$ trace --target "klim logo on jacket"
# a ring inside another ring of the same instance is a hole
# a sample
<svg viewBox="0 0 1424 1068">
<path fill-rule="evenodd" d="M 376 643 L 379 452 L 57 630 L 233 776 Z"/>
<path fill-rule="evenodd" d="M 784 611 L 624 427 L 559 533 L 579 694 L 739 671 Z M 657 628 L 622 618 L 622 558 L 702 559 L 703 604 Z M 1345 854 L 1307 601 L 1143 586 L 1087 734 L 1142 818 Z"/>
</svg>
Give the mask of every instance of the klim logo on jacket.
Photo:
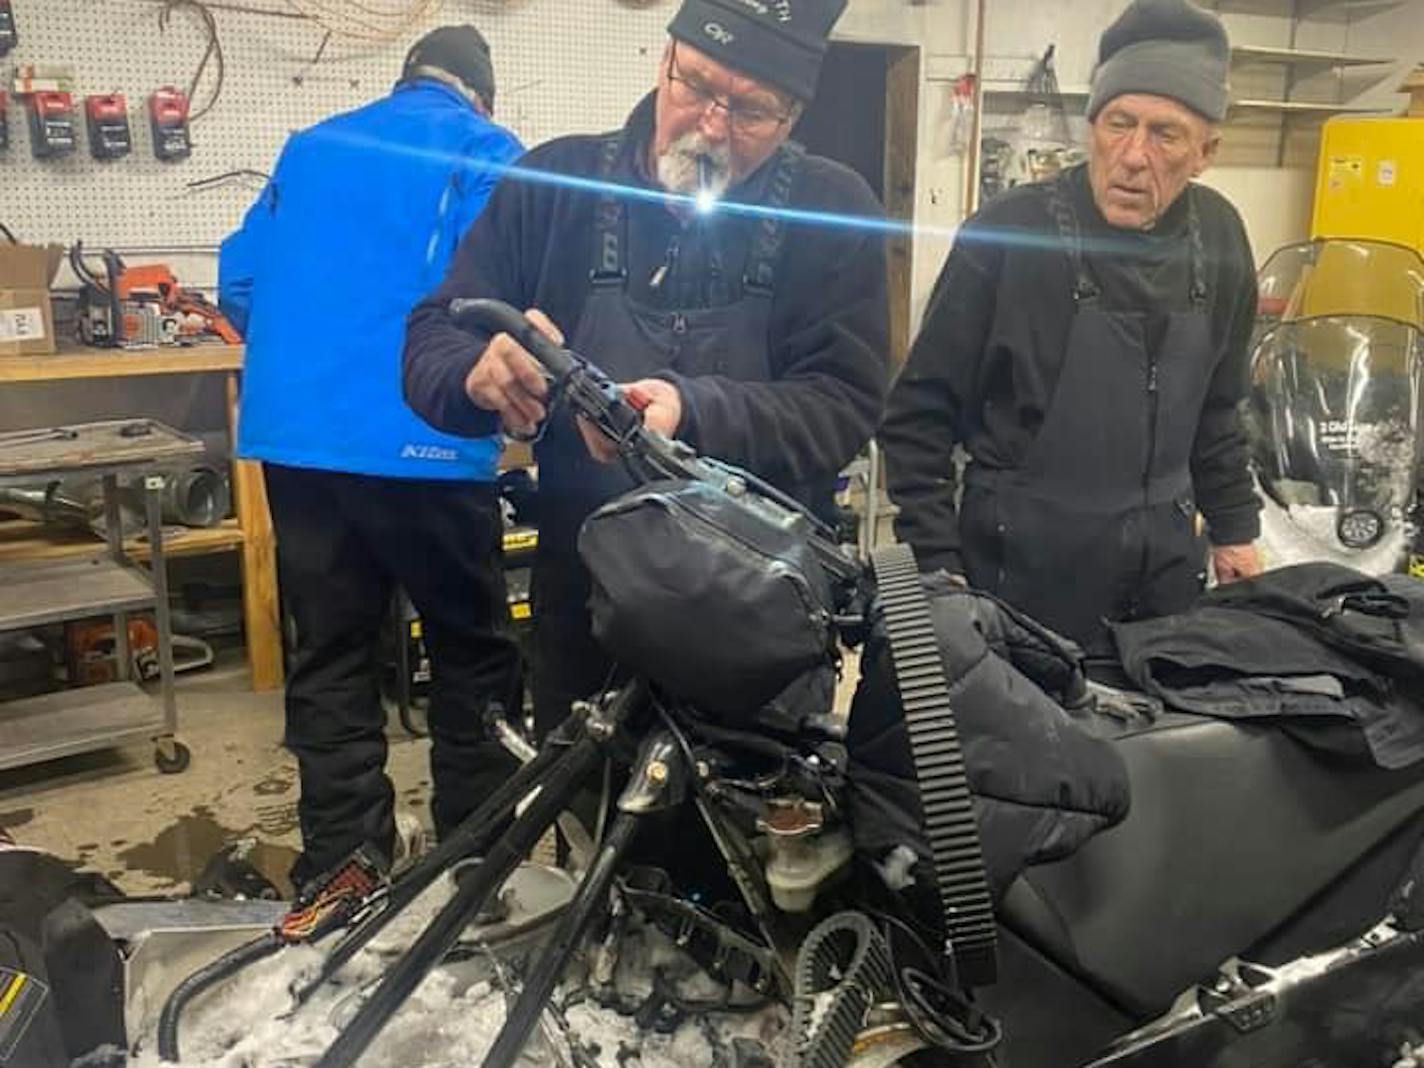
<svg viewBox="0 0 1424 1068">
<path fill-rule="evenodd" d="M 460 457 L 456 450 L 433 445 L 427 445 L 405 444 L 399 456 L 403 459 L 454 461 Z"/>
</svg>

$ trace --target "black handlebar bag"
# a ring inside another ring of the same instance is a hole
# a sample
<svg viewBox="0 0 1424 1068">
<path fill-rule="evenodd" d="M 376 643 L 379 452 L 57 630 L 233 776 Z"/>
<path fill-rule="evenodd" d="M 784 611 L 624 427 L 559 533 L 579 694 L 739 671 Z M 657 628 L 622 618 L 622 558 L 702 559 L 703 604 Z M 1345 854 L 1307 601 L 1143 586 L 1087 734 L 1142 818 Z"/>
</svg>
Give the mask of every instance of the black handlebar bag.
<svg viewBox="0 0 1424 1068">
<path fill-rule="evenodd" d="M 727 719 L 751 718 L 806 673 L 832 666 L 836 657 L 830 582 L 808 541 L 805 519 L 704 482 L 680 481 L 651 482 L 600 507 L 585 521 L 579 537 L 579 552 L 592 577 L 590 604 L 594 636 L 612 657 L 703 712 Z"/>
</svg>

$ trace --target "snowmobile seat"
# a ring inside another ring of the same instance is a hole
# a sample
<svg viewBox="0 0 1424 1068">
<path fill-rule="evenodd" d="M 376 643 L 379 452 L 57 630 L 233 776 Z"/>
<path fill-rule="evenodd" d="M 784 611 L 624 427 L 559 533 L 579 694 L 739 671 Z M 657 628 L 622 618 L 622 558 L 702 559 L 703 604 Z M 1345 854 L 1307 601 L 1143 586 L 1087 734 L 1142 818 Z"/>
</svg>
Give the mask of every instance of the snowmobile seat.
<svg viewBox="0 0 1424 1068">
<path fill-rule="evenodd" d="M 1279 728 L 1172 713 L 1118 740 L 1130 774 L 1133 807 L 1126 819 L 1064 860 L 1029 869 L 1009 890 L 999 910 L 1002 924 L 1128 1013 L 1145 1020 L 1166 1010 L 1178 994 L 1286 924 L 1384 842 L 1424 812 L 1424 765 L 1393 772 L 1308 748 Z"/>
</svg>

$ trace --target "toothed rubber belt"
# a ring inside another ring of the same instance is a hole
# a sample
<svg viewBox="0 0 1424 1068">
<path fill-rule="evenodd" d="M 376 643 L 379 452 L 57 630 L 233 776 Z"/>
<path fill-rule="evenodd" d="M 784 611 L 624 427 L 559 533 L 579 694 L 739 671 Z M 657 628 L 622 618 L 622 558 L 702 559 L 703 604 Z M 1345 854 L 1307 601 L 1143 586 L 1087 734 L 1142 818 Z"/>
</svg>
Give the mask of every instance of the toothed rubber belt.
<svg viewBox="0 0 1424 1068">
<path fill-rule="evenodd" d="M 930 606 L 910 546 L 896 545 L 874 553 L 872 563 L 916 773 L 926 836 L 929 844 L 943 913 L 948 954 L 952 955 L 959 983 L 966 988 L 992 984 L 997 977 L 996 928 L 969 787 Z"/>
<path fill-rule="evenodd" d="M 791 1027 L 784 1065 L 788 1068 L 844 1068 L 870 1007 L 887 997 L 893 988 L 892 967 L 889 950 L 874 923 L 861 912 L 845 912 L 833 915 L 814 928 L 803 943 L 797 958 Z"/>
</svg>

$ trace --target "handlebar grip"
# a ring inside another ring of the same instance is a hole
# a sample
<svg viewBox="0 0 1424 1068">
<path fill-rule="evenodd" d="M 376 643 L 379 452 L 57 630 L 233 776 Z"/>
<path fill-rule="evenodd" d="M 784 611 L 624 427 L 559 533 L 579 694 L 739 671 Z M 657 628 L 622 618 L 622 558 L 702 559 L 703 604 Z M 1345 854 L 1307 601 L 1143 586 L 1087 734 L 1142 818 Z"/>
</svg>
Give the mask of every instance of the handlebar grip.
<svg viewBox="0 0 1424 1068">
<path fill-rule="evenodd" d="M 576 368 L 576 363 L 568 352 L 550 340 L 516 308 L 502 301 L 482 298 L 478 299 L 456 298 L 448 306 L 448 313 L 459 326 L 476 326 L 492 333 L 507 333 L 535 357 L 556 380 L 561 380 Z"/>
</svg>

